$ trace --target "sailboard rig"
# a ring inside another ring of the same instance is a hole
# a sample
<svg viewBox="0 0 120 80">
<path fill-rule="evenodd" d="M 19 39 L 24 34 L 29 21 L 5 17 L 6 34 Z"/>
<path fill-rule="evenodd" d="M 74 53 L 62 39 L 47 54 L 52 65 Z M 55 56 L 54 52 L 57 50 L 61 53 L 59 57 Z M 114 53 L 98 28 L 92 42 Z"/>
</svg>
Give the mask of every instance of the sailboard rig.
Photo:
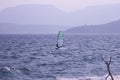
<svg viewBox="0 0 120 80">
<path fill-rule="evenodd" d="M 57 38 L 56 50 L 57 49 L 59 49 L 63 47 L 64 41 L 64 36 L 62 31 L 59 31 Z"/>
</svg>

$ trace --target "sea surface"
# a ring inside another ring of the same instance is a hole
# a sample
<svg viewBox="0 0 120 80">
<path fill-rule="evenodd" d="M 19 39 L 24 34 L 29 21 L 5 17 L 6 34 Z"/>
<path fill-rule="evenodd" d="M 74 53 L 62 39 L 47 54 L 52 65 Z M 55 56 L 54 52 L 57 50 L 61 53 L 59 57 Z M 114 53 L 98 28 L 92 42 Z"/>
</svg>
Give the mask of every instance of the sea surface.
<svg viewBox="0 0 120 80">
<path fill-rule="evenodd" d="M 105 60 L 108 61 L 111 56 L 112 60 L 110 66 L 111 71 L 113 75 L 120 75 L 120 35 L 65 35 L 64 38 L 64 47 L 67 49 L 54 49 L 57 47 L 55 47 L 57 39 L 56 35 L 0 35 L 0 80 L 56 80 L 59 78 L 67 77 L 68 78 L 80 77 L 93 76 L 102 76 L 107 74 L 107 70 L 106 66 L 104 62 L 101 58 L 100 55 L 102 55 Z"/>
</svg>

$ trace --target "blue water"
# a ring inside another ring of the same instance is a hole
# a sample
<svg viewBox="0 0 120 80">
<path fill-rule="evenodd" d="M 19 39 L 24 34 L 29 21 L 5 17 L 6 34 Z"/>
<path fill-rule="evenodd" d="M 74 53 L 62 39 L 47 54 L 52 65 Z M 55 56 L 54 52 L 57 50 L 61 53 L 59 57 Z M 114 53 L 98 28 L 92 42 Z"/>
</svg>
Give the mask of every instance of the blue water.
<svg viewBox="0 0 120 80">
<path fill-rule="evenodd" d="M 120 75 L 120 37 L 118 34 L 117 36 L 113 35 L 83 35 L 77 36 L 79 35 L 73 36 L 71 35 L 67 36 L 66 34 L 65 38 L 64 47 L 68 49 L 58 50 L 56 50 L 55 47 L 57 38 L 56 35 L 0 35 L 0 80 L 56 80 L 57 77 L 76 77 L 83 76 L 81 77 L 88 76 L 101 76 L 107 74 L 106 66 L 100 57 L 100 53 L 106 60 L 109 60 L 110 55 L 112 57 L 112 61 L 110 66 L 112 74 L 116 75 Z"/>
</svg>

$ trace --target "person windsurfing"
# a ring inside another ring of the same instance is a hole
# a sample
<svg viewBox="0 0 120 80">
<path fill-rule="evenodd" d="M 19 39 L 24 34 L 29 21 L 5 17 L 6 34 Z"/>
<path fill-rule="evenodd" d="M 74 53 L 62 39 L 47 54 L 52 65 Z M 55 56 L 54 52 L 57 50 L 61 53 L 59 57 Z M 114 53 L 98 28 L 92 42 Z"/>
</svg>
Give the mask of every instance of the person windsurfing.
<svg viewBox="0 0 120 80">
<path fill-rule="evenodd" d="M 56 49 L 58 49 L 62 47 L 63 47 L 64 39 L 63 32 L 61 31 L 59 31 L 57 39 Z"/>
</svg>

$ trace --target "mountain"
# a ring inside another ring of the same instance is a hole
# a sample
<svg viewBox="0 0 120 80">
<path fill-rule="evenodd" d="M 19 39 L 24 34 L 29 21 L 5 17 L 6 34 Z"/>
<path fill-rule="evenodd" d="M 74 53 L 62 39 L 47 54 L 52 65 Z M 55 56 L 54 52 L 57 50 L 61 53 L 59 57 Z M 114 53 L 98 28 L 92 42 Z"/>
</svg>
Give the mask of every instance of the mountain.
<svg viewBox="0 0 120 80">
<path fill-rule="evenodd" d="M 71 26 L 75 26 L 87 24 L 87 25 L 90 24 L 100 24 L 116 20 L 120 19 L 120 4 L 107 5 L 93 6 L 88 7 L 74 12 L 68 13 L 64 12 L 53 6 L 47 5 L 36 5 L 30 4 L 28 5 L 22 5 L 14 7 L 10 7 L 5 9 L 1 11 L 0 12 L 0 23 L 7 23 L 24 24 L 32 24 L 49 25 L 58 25 Z"/>
<path fill-rule="evenodd" d="M 52 25 L 39 25 L 31 24 L 27 25 L 23 24 L 19 24 L 5 23 L 0 23 L 0 34 L 54 34 L 58 33 L 59 30 L 62 30 L 69 29 L 65 27 L 66 26 Z"/>
<path fill-rule="evenodd" d="M 23 24 L 34 24 L 49 25 L 53 25 L 62 24 L 63 21 L 61 20 L 62 18 L 65 14 L 65 13 L 58 9 L 53 6 L 43 5 L 22 5 L 20 6 L 12 7 L 5 9 L 4 10 L 0 12 L 0 23 L 8 23 Z"/>
<path fill-rule="evenodd" d="M 79 26 L 72 28 L 66 30 L 65 33 L 68 34 L 82 34 L 80 33 L 85 34 L 100 34 L 113 33 L 120 33 L 120 20 L 118 20 L 116 21 L 104 24 L 98 25 L 91 25 Z"/>
<path fill-rule="evenodd" d="M 120 7 L 120 4 L 113 4 L 111 5 L 105 5 L 93 6 L 87 7 L 81 10 L 76 11 L 71 13 L 71 15 L 73 15 L 72 19 L 73 19 L 75 23 L 73 24 L 76 24 L 78 26 L 82 24 L 82 25 L 86 25 L 84 24 L 89 25 L 93 25 L 97 24 L 95 25 L 100 24 L 111 22 L 117 20 L 119 20 L 120 18 L 120 9 L 119 11 Z"/>
</svg>

